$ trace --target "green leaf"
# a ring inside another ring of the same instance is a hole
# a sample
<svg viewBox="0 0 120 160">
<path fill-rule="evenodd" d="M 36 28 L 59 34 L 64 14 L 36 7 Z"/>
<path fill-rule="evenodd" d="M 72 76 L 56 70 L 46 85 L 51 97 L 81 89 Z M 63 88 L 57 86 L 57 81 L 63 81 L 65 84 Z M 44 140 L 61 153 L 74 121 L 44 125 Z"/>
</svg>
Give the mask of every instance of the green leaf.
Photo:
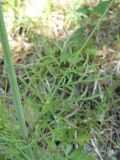
<svg viewBox="0 0 120 160">
<path fill-rule="evenodd" d="M 80 146 L 77 150 L 70 155 L 70 160 L 95 160 L 95 158 L 91 156 L 90 157 L 87 153 L 83 152 L 81 147 Z"/>
<path fill-rule="evenodd" d="M 61 62 L 65 62 L 66 61 L 71 63 L 75 58 L 76 56 L 75 51 L 71 51 L 74 50 L 75 50 L 79 48 L 79 49 L 83 46 L 84 42 L 83 36 L 84 30 L 84 28 L 78 28 L 71 36 L 66 42 L 61 52 L 60 59 Z"/>
<path fill-rule="evenodd" d="M 77 141 L 79 144 L 84 146 L 85 143 L 90 141 L 90 137 L 91 138 L 89 133 L 79 133 L 78 138 L 77 136 Z"/>
<path fill-rule="evenodd" d="M 110 2 L 111 1 L 104 1 L 100 3 L 95 7 L 94 6 L 93 13 L 95 13 L 101 15 L 104 13 L 108 6 Z"/>
<path fill-rule="evenodd" d="M 90 11 L 87 10 L 89 9 L 84 7 L 79 7 L 76 11 L 82 14 L 86 14 Z"/>
<path fill-rule="evenodd" d="M 77 29 L 72 35 L 70 39 L 70 41 L 75 40 L 76 42 L 76 40 L 80 40 L 82 38 L 85 28 L 81 27 Z M 78 38 L 79 39 L 77 39 L 77 38 Z"/>
<path fill-rule="evenodd" d="M 0 155 L 0 160 L 5 160 L 6 159 L 4 155 Z"/>
<path fill-rule="evenodd" d="M 66 147 L 65 151 L 66 155 L 70 155 L 68 154 L 70 153 L 72 149 L 72 145 L 71 144 L 67 144 Z"/>
</svg>

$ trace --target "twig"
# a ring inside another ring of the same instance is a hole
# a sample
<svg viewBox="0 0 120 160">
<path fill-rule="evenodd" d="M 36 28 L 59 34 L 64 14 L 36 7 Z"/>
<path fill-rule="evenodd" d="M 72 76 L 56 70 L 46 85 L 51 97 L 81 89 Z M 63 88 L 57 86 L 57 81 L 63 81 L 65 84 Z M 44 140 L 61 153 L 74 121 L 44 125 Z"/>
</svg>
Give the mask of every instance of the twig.
<svg viewBox="0 0 120 160">
<path fill-rule="evenodd" d="M 98 84 L 98 88 L 100 93 L 100 97 L 101 101 L 102 101 L 104 97 L 100 84 Z"/>
<path fill-rule="evenodd" d="M 2 95 L 4 96 L 0 95 L 0 98 L 5 99 L 11 99 L 12 100 L 14 98 L 7 96 L 6 96 Z"/>
<path fill-rule="evenodd" d="M 93 139 L 91 139 L 91 142 L 95 150 L 95 151 L 99 157 L 101 159 L 99 160 L 103 160 L 103 159 L 98 149 L 96 144 L 95 143 Z"/>
<path fill-rule="evenodd" d="M 95 81 L 92 94 L 94 96 L 97 89 L 98 83 L 98 81 Z"/>
</svg>

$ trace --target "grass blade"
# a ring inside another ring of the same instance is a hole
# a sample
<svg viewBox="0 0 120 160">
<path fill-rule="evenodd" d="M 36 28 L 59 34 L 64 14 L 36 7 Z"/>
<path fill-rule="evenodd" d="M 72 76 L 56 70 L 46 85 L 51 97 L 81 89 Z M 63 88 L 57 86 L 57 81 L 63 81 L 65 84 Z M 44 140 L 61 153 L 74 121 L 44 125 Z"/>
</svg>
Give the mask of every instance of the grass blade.
<svg viewBox="0 0 120 160">
<path fill-rule="evenodd" d="M 22 138 L 26 140 L 28 139 L 28 135 L 27 130 L 25 123 L 25 119 L 23 110 L 21 100 L 19 91 L 18 87 L 17 80 L 14 67 L 12 61 L 11 53 L 8 39 L 6 30 L 3 16 L 1 4 L 0 5 L 0 38 L 3 50 L 5 65 L 8 75 L 11 87 L 13 98 L 15 104 L 18 117 L 18 119 L 20 127 Z M 28 153 L 32 160 L 34 160 L 34 155 L 33 157 L 32 151 L 29 147 L 28 150 L 25 151 Z"/>
<path fill-rule="evenodd" d="M 19 123 L 21 129 L 22 137 L 26 139 L 27 138 L 28 138 L 27 134 L 27 130 L 25 124 L 25 120 L 21 101 L 18 87 L 17 82 L 15 71 L 12 61 L 11 55 L 10 48 L 8 40 L 7 33 L 5 27 L 2 11 L 1 5 L 0 7 L 0 37 L 3 50 L 4 54 L 4 57 L 5 65 L 8 75 L 12 91 L 14 101 L 17 111 Z"/>
</svg>

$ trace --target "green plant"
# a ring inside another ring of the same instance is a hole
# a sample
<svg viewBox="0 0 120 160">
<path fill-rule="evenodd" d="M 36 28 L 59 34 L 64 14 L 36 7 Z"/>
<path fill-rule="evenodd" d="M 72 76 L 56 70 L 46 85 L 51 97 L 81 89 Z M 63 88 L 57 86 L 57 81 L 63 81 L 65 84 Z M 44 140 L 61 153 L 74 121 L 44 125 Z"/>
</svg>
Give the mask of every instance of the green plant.
<svg viewBox="0 0 120 160">
<path fill-rule="evenodd" d="M 94 152 L 90 155 L 85 152 L 86 144 L 89 144 L 91 139 L 95 136 L 100 139 L 104 140 L 106 138 L 101 137 L 102 132 L 97 131 L 97 136 L 90 133 L 98 127 L 102 130 L 107 121 L 112 117 L 105 119 L 106 113 L 107 115 L 111 107 L 111 101 L 115 106 L 115 102 L 111 100 L 112 94 L 109 87 L 108 91 L 100 90 L 99 86 L 103 87 L 101 83 L 105 81 L 112 81 L 112 75 L 107 74 L 105 75 L 100 75 L 99 68 L 101 64 L 95 61 L 97 51 L 95 48 L 94 41 L 92 38 L 98 28 L 105 17 L 109 8 L 111 7 L 113 0 L 103 7 L 105 7 L 104 11 L 100 11 L 103 13 L 92 32 L 87 39 L 84 38 L 85 24 L 71 35 L 67 40 L 63 40 L 61 41 L 43 37 L 41 36 L 33 35 L 34 44 L 36 45 L 36 49 L 34 55 L 30 56 L 31 60 L 26 63 L 28 64 L 16 64 L 15 69 L 19 72 L 17 76 L 19 88 L 24 105 L 25 120 L 27 125 L 30 142 L 19 137 L 16 133 L 18 133 L 18 125 L 16 124 L 11 131 L 12 122 L 16 122 L 16 114 L 13 109 L 11 112 L 13 118 L 9 117 L 7 109 L 5 111 L 7 100 L 1 100 L 0 109 L 5 116 L 6 117 L 1 116 L 0 121 L 0 127 L 2 130 L 0 133 L 0 147 L 3 146 L 3 149 L 0 148 L 0 153 L 2 153 L 1 159 L 7 155 L 7 158 L 14 159 L 22 159 L 20 158 L 30 159 L 24 151 L 33 145 L 33 150 L 36 160 L 72 160 L 76 159 L 80 160 L 84 159 L 87 160 L 91 160 L 95 159 Z M 87 14 L 85 10 L 81 10 Z M 50 11 L 52 13 L 52 7 Z"/>
<path fill-rule="evenodd" d="M 12 61 L 10 49 L 8 40 L 6 31 L 2 12 L 1 3 L 0 5 L 0 38 L 3 50 L 5 63 L 6 70 L 8 74 L 9 79 L 12 91 L 13 97 L 14 102 L 16 107 L 18 117 L 18 121 L 20 126 L 21 134 L 22 138 L 27 140 L 28 138 L 27 128 L 26 128 L 24 115 L 21 101 L 18 87 L 17 82 L 16 76 L 14 68 Z M 33 158 L 32 152 L 31 150 L 30 153 Z"/>
</svg>

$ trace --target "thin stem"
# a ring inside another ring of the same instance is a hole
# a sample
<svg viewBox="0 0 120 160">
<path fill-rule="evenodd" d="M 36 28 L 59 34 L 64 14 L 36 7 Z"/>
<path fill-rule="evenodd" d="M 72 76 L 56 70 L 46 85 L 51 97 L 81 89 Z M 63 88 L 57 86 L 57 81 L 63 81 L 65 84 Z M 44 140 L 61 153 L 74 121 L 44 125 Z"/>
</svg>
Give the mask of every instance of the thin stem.
<svg viewBox="0 0 120 160">
<path fill-rule="evenodd" d="M 25 123 L 25 119 L 23 110 L 22 106 L 21 99 L 18 87 L 16 75 L 12 60 L 11 55 L 11 53 L 8 39 L 5 25 L 2 11 L 1 2 L 0 4 L 0 38 L 3 50 L 5 65 L 8 75 L 8 77 L 10 82 L 13 98 L 15 104 L 18 117 L 18 119 L 20 127 L 21 134 L 23 139 L 27 140 L 28 139 L 28 135 L 27 130 Z M 34 157 L 32 153 L 32 149 L 28 148 L 29 149 L 25 151 L 28 153 L 32 160 L 34 160 Z"/>
<path fill-rule="evenodd" d="M 2 12 L 2 8 L 0 4 L 0 37 L 2 38 L 0 38 L 3 50 L 4 56 L 5 65 L 8 75 L 10 83 L 13 96 L 14 101 L 17 111 L 19 123 L 22 135 L 23 138 L 26 139 L 28 138 L 27 131 L 27 129 L 25 125 L 25 120 L 23 111 L 22 106 L 21 100 L 18 87 L 15 71 L 12 61 L 10 48 L 9 44 L 6 30 L 4 21 Z"/>
</svg>

